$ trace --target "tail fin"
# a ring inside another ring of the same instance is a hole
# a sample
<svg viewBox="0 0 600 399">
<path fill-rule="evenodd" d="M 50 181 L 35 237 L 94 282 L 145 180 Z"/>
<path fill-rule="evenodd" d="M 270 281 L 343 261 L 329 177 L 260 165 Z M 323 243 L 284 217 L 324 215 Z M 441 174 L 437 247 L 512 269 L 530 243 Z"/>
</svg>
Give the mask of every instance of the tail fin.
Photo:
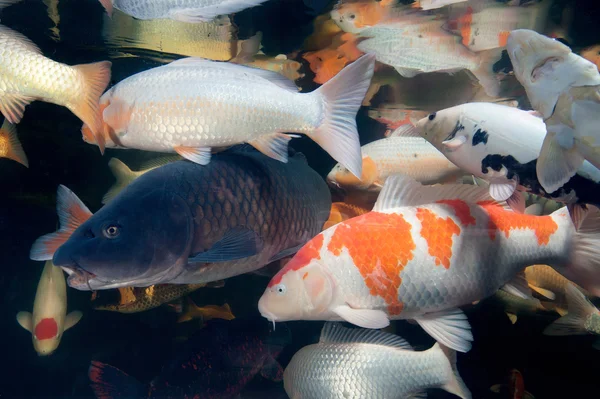
<svg viewBox="0 0 600 399">
<path fill-rule="evenodd" d="M 5 119 L 4 123 L 0 129 L 0 143 L 5 142 L 7 145 L 4 151 L 0 147 L 0 157 L 11 159 L 27 167 L 28 167 L 28 161 L 17 135 L 16 127 L 7 120 Z"/>
<path fill-rule="evenodd" d="M 104 196 L 101 203 L 106 204 L 109 202 L 127 186 L 140 175 L 133 171 L 125 164 L 117 158 L 111 158 L 108 165 L 116 181 L 115 182 Z"/>
<path fill-rule="evenodd" d="M 437 352 L 441 351 L 448 361 L 452 371 L 453 378 L 441 387 L 443 389 L 461 398 L 466 399 L 470 399 L 472 396 L 470 391 L 463 381 L 459 374 L 457 367 L 457 357 L 455 351 L 443 345 L 438 342 L 429 350 Z"/>
<path fill-rule="evenodd" d="M 83 88 L 78 102 L 70 107 L 73 112 L 90 128 L 102 153 L 104 152 L 105 144 L 105 139 L 102 133 L 103 129 L 103 124 L 99 108 L 99 99 L 108 85 L 111 77 L 111 62 L 106 61 L 90 64 L 78 65 L 73 67 L 80 75 L 83 81 Z"/>
<path fill-rule="evenodd" d="M 564 335 L 583 335 L 588 333 L 586 329 L 585 325 L 591 315 L 600 311 L 589 301 L 581 291 L 572 284 L 570 282 L 565 289 L 568 306 L 568 313 L 554 322 L 543 331 L 545 335 L 563 336 Z"/>
<path fill-rule="evenodd" d="M 480 56 L 480 63 L 478 68 L 471 71 L 479 81 L 483 87 L 487 95 L 494 97 L 498 97 L 500 93 L 500 82 L 496 76 L 493 69 L 495 63 L 501 59 L 502 53 L 502 48 L 497 49 L 487 50 L 478 53 Z"/>
<path fill-rule="evenodd" d="M 575 226 L 579 226 L 573 236 L 569 256 L 570 260 L 570 264 L 567 269 L 565 276 L 585 289 L 595 296 L 600 296 L 600 209 L 591 205 L 587 205 L 588 211 L 584 213 L 582 220 L 578 223 L 574 221 Z"/>
<path fill-rule="evenodd" d="M 346 68 L 310 95 L 319 95 L 325 99 L 325 114 L 321 125 L 308 135 L 337 161 L 344 166 L 360 179 L 362 168 L 362 160 L 360 144 L 356 121 L 356 115 L 369 87 L 374 70 L 375 56 L 370 54 L 363 56 Z"/>
<path fill-rule="evenodd" d="M 126 398 L 130 399 L 137 398 L 141 398 L 145 396 L 145 386 L 132 377 L 112 366 L 96 361 L 92 361 L 88 373 L 91 382 L 90 385 L 97 399 L 105 399 Z"/>
<path fill-rule="evenodd" d="M 243 64 L 252 62 L 260 50 L 262 38 L 262 32 L 257 32 L 255 35 L 241 43 L 240 50 L 236 57 L 230 61 L 236 63 Z"/>
<path fill-rule="evenodd" d="M 48 260 L 52 259 L 54 253 L 61 245 L 65 243 L 74 231 L 89 218 L 93 215 L 89 210 L 73 192 L 63 185 L 60 185 L 57 192 L 57 212 L 59 219 L 59 230 L 54 233 L 47 234 L 37 239 L 32 246 L 30 253 L 30 259 L 35 260 Z"/>
</svg>

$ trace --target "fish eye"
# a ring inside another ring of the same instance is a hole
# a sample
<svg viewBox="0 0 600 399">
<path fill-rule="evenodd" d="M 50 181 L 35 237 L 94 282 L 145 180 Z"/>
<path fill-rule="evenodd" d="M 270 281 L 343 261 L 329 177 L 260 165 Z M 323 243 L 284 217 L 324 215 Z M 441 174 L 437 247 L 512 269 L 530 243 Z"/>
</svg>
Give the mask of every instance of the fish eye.
<svg viewBox="0 0 600 399">
<path fill-rule="evenodd" d="M 104 236 L 107 238 L 111 239 L 115 238 L 119 235 L 120 231 L 120 230 L 119 226 L 115 225 L 108 225 L 103 231 Z"/>
<path fill-rule="evenodd" d="M 350 14 L 349 17 L 351 20 L 355 19 L 355 14 Z"/>
<path fill-rule="evenodd" d="M 287 289 L 285 285 L 284 284 L 280 284 L 274 287 L 275 292 L 279 295 L 284 295 L 287 291 Z"/>
<path fill-rule="evenodd" d="M 428 117 L 429 121 L 431 121 L 435 119 L 436 115 L 435 111 L 434 113 L 430 114 Z"/>
</svg>

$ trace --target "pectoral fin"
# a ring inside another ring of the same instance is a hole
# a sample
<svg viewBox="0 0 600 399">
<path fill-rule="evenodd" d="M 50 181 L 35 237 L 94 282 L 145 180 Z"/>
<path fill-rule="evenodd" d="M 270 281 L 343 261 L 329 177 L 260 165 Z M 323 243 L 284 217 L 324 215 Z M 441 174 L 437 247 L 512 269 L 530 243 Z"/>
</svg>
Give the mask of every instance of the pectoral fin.
<svg viewBox="0 0 600 399">
<path fill-rule="evenodd" d="M 206 251 L 189 258 L 188 263 L 200 262 L 205 263 L 222 262 L 250 257 L 259 253 L 263 244 L 262 240 L 255 231 L 243 227 L 239 227 L 225 233 L 221 240 L 214 244 L 213 247 Z"/>
<path fill-rule="evenodd" d="M 458 149 L 461 146 L 466 143 L 467 139 L 466 136 L 456 136 L 450 140 L 446 140 L 442 142 L 442 145 L 449 151 L 454 151 Z"/>
<path fill-rule="evenodd" d="M 428 314 L 415 319 L 424 330 L 441 344 L 445 346 L 461 352 L 468 352 L 472 346 L 473 337 L 470 325 L 466 316 L 460 309 L 450 309 L 445 311 Z"/>
<path fill-rule="evenodd" d="M 32 314 L 28 312 L 19 312 L 16 317 L 18 323 L 25 329 L 31 333 L 33 329 L 32 324 Z"/>
<path fill-rule="evenodd" d="M 66 316 L 64 327 L 64 331 L 68 330 L 69 329 L 78 323 L 82 317 L 82 312 L 78 311 L 73 311 Z"/>
<path fill-rule="evenodd" d="M 176 146 L 172 149 L 184 158 L 198 164 L 202 165 L 206 165 L 210 162 L 211 154 L 211 148 L 207 147 L 199 147 L 199 148 L 183 146 Z"/>
<path fill-rule="evenodd" d="M 260 374 L 264 378 L 275 382 L 279 382 L 283 380 L 283 375 L 284 371 L 282 367 L 273 357 L 269 356 L 261 370 Z"/>
<path fill-rule="evenodd" d="M 349 323 L 365 328 L 378 329 L 386 327 L 390 324 L 389 319 L 386 313 L 380 310 L 362 309 L 354 309 L 347 305 L 343 305 L 336 308 L 332 311 Z"/>
</svg>

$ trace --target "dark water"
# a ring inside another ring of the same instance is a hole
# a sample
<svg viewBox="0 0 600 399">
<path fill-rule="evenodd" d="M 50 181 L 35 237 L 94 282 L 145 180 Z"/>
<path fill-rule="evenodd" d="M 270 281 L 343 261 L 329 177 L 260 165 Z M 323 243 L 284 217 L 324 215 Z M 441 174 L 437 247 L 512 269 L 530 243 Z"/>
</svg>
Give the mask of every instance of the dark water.
<svg viewBox="0 0 600 399">
<path fill-rule="evenodd" d="M 176 324 L 176 314 L 163 307 L 137 314 L 122 314 L 92 310 L 90 304 L 90 293 L 68 289 L 68 310 L 82 310 L 85 316 L 74 328 L 66 332 L 57 351 L 49 357 L 39 357 L 32 348 L 31 336 L 15 322 L 17 311 L 31 311 L 36 289 L 43 263 L 29 260 L 29 250 L 32 242 L 41 235 L 52 231 L 56 228 L 55 194 L 58 184 L 64 184 L 72 190 L 94 211 L 101 207 L 100 199 L 114 181 L 106 163 L 114 155 L 127 162 L 140 162 L 148 155 L 131 149 L 125 152 L 110 150 L 102 157 L 97 148 L 81 141 L 81 122 L 65 108 L 40 102 L 28 106 L 24 119 L 18 126 L 19 136 L 30 163 L 29 170 L 9 160 L 0 159 L 0 277 L 2 341 L 0 384 L 0 397 L 94 397 L 88 385 L 87 371 L 91 360 L 99 360 L 120 368 L 144 383 L 150 381 L 176 348 L 175 338 L 181 334 L 181 326 Z M 594 337 L 548 337 L 541 334 L 551 319 L 524 317 L 513 327 L 500 309 L 486 305 L 466 310 L 475 338 L 473 349 L 467 354 L 459 354 L 459 371 L 475 398 L 496 398 L 488 389 L 491 385 L 505 381 L 510 369 L 517 368 L 523 373 L 526 389 L 538 398 L 592 398 L 600 396 L 600 381 L 597 376 L 600 353 L 591 348 Z M 52 25 L 43 1 L 26 0 L 2 12 L 2 23 L 24 34 L 39 46 L 45 55 L 59 62 L 75 64 L 111 59 L 102 39 L 103 10 L 97 0 L 59 0 L 61 41 L 53 41 L 48 32 Z M 249 37 L 258 31 L 263 31 L 263 51 L 269 55 L 291 52 L 301 47 L 303 39 L 311 33 L 313 17 L 300 0 L 271 0 L 263 8 L 241 12 L 235 18 L 240 36 Z M 258 313 L 256 304 L 269 278 L 253 275 L 243 275 L 228 280 L 225 288 L 196 291 L 192 296 L 198 305 L 229 303 L 236 317 L 267 323 Z M 600 43 L 600 12 L 594 1 L 577 1 L 574 22 L 570 33 L 573 48 Z M 322 323 L 318 322 L 287 322 L 292 340 L 278 359 L 284 367 L 295 352 L 305 345 L 317 342 Z M 309 164 L 322 175 L 326 175 L 334 164 L 333 160 L 313 142 L 303 138 L 292 142 L 293 147 L 307 155 Z M 113 59 L 113 84 L 126 77 L 159 64 L 143 58 Z M 286 398 L 282 385 L 258 377 L 248 387 L 247 397 Z M 434 342 L 420 328 L 405 322 L 396 322 L 396 331 L 418 348 L 429 348 Z M 367 117 L 367 111 L 363 106 L 357 118 L 362 145 L 382 136 L 383 127 Z M 312 76 L 305 63 L 307 77 L 301 82 L 308 91 L 316 86 L 310 82 Z M 440 390 L 432 390 L 429 397 L 442 398 L 453 396 Z M 331 8 L 327 1 L 318 6 L 324 13 Z M 567 2 L 557 0 L 556 8 Z"/>
</svg>

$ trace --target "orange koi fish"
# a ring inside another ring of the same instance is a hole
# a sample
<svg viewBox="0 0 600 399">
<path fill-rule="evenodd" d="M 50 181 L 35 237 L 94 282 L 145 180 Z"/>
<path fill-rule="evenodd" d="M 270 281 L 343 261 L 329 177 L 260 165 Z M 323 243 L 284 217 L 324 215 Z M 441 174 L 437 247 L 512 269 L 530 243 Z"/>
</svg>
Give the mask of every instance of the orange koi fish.
<svg viewBox="0 0 600 399">
<path fill-rule="evenodd" d="M 470 350 L 473 338 L 467 318 L 459 307 L 490 296 L 501 288 L 525 297 L 530 293 L 521 277 L 516 276 L 529 265 L 542 262 L 553 266 L 588 289 L 600 290 L 600 210 L 594 207 L 574 219 L 580 218 L 575 225 L 564 208 L 546 217 L 514 213 L 491 199 L 486 191 L 470 185 L 423 186 L 408 177 L 397 175 L 388 178 L 373 211 L 338 224 L 324 231 L 308 242 L 270 282 L 258 304 L 260 313 L 270 321 L 303 320 L 343 320 L 365 328 L 384 328 L 394 319 L 413 319 L 441 344 L 463 352 Z"/>
</svg>

